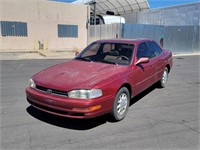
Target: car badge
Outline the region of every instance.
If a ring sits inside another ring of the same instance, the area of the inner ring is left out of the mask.
[[[51,89],[47,89],[47,93],[50,94],[52,93],[52,90]]]

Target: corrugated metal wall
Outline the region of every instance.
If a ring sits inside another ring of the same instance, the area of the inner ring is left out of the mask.
[[[159,43],[160,38],[164,36],[164,47],[171,50],[175,53],[193,53],[200,52],[200,37],[200,29],[199,31],[200,26],[169,26],[153,25],[131,24],[115,24],[111,25],[91,26],[89,26],[88,30],[89,34],[88,39],[88,43],[90,43],[93,41],[100,39],[121,38],[150,38],[155,40]]]
[[[163,32],[164,28],[163,26],[155,25],[150,25],[134,24],[124,24],[123,28],[124,26],[123,38],[152,38],[157,41],[159,41],[161,37],[162,35],[163,37]]]
[[[137,13],[137,23],[142,24],[152,24],[156,25],[175,26],[187,26],[200,25],[200,2],[196,2],[196,3],[187,4],[174,6],[172,7],[168,7],[164,8],[154,9],[147,11],[142,11]],[[132,19],[131,15],[129,20],[132,20],[131,17]]]
[[[119,38],[122,37],[122,30],[123,24],[109,24],[105,25],[93,25],[88,27],[88,44],[96,40],[103,39]]]
[[[125,24],[124,27],[124,36],[122,37],[129,38],[139,38],[137,37],[146,38],[151,38],[159,42],[160,38],[163,37],[164,37],[164,47],[171,50],[175,53],[189,53],[200,52],[199,41],[199,37],[200,35],[199,30],[199,26],[169,26],[151,25],[147,25],[129,24]]]
[[[195,2],[197,3],[192,3],[174,6],[170,7],[166,7],[162,8],[152,9],[145,11],[134,12],[129,14],[124,14],[123,17],[125,17],[126,23],[147,24],[155,25],[174,26],[187,26],[200,25],[200,2]]]
[[[199,37],[200,35],[199,30],[199,26],[166,26],[165,28],[164,26],[164,31],[163,31],[165,39],[165,47],[169,49],[170,49],[176,53],[183,53],[181,52],[187,53],[191,53],[200,52],[199,41]]]
[[[142,11],[135,13],[125,14],[126,22],[130,22],[123,25],[121,24],[106,25],[96,26],[89,26],[88,33],[89,31],[88,38],[88,43],[98,39],[102,39],[115,38],[117,37],[122,38],[151,38],[159,42],[160,38],[164,36],[164,47],[171,50],[175,53],[193,53],[197,52],[200,53],[200,2],[194,3],[175,6],[157,9],[146,11]]]

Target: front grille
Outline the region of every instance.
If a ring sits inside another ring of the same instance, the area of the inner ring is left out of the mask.
[[[62,91],[48,88],[36,85],[36,89],[43,92],[50,94],[55,94],[56,95],[68,97],[68,93],[66,91]]]

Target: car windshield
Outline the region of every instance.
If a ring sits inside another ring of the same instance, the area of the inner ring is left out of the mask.
[[[79,60],[97,62],[106,63],[118,65],[128,65],[131,63],[134,47],[134,45],[133,44],[115,43],[111,43],[103,42],[105,43],[98,42],[94,42],[84,49],[75,59]]]

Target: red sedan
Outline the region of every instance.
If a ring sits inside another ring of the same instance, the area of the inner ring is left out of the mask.
[[[131,98],[143,91],[157,82],[160,87],[165,87],[168,79],[168,75],[172,67],[173,61],[171,52],[163,49],[154,41],[149,39],[120,39],[116,40],[100,40],[92,43],[88,46],[74,59],[68,62],[51,67],[36,74],[29,80],[29,87],[26,88],[27,101],[34,107],[43,111],[56,115],[73,118],[93,118],[108,113],[112,114],[113,118],[118,121],[123,119],[126,116]]]

